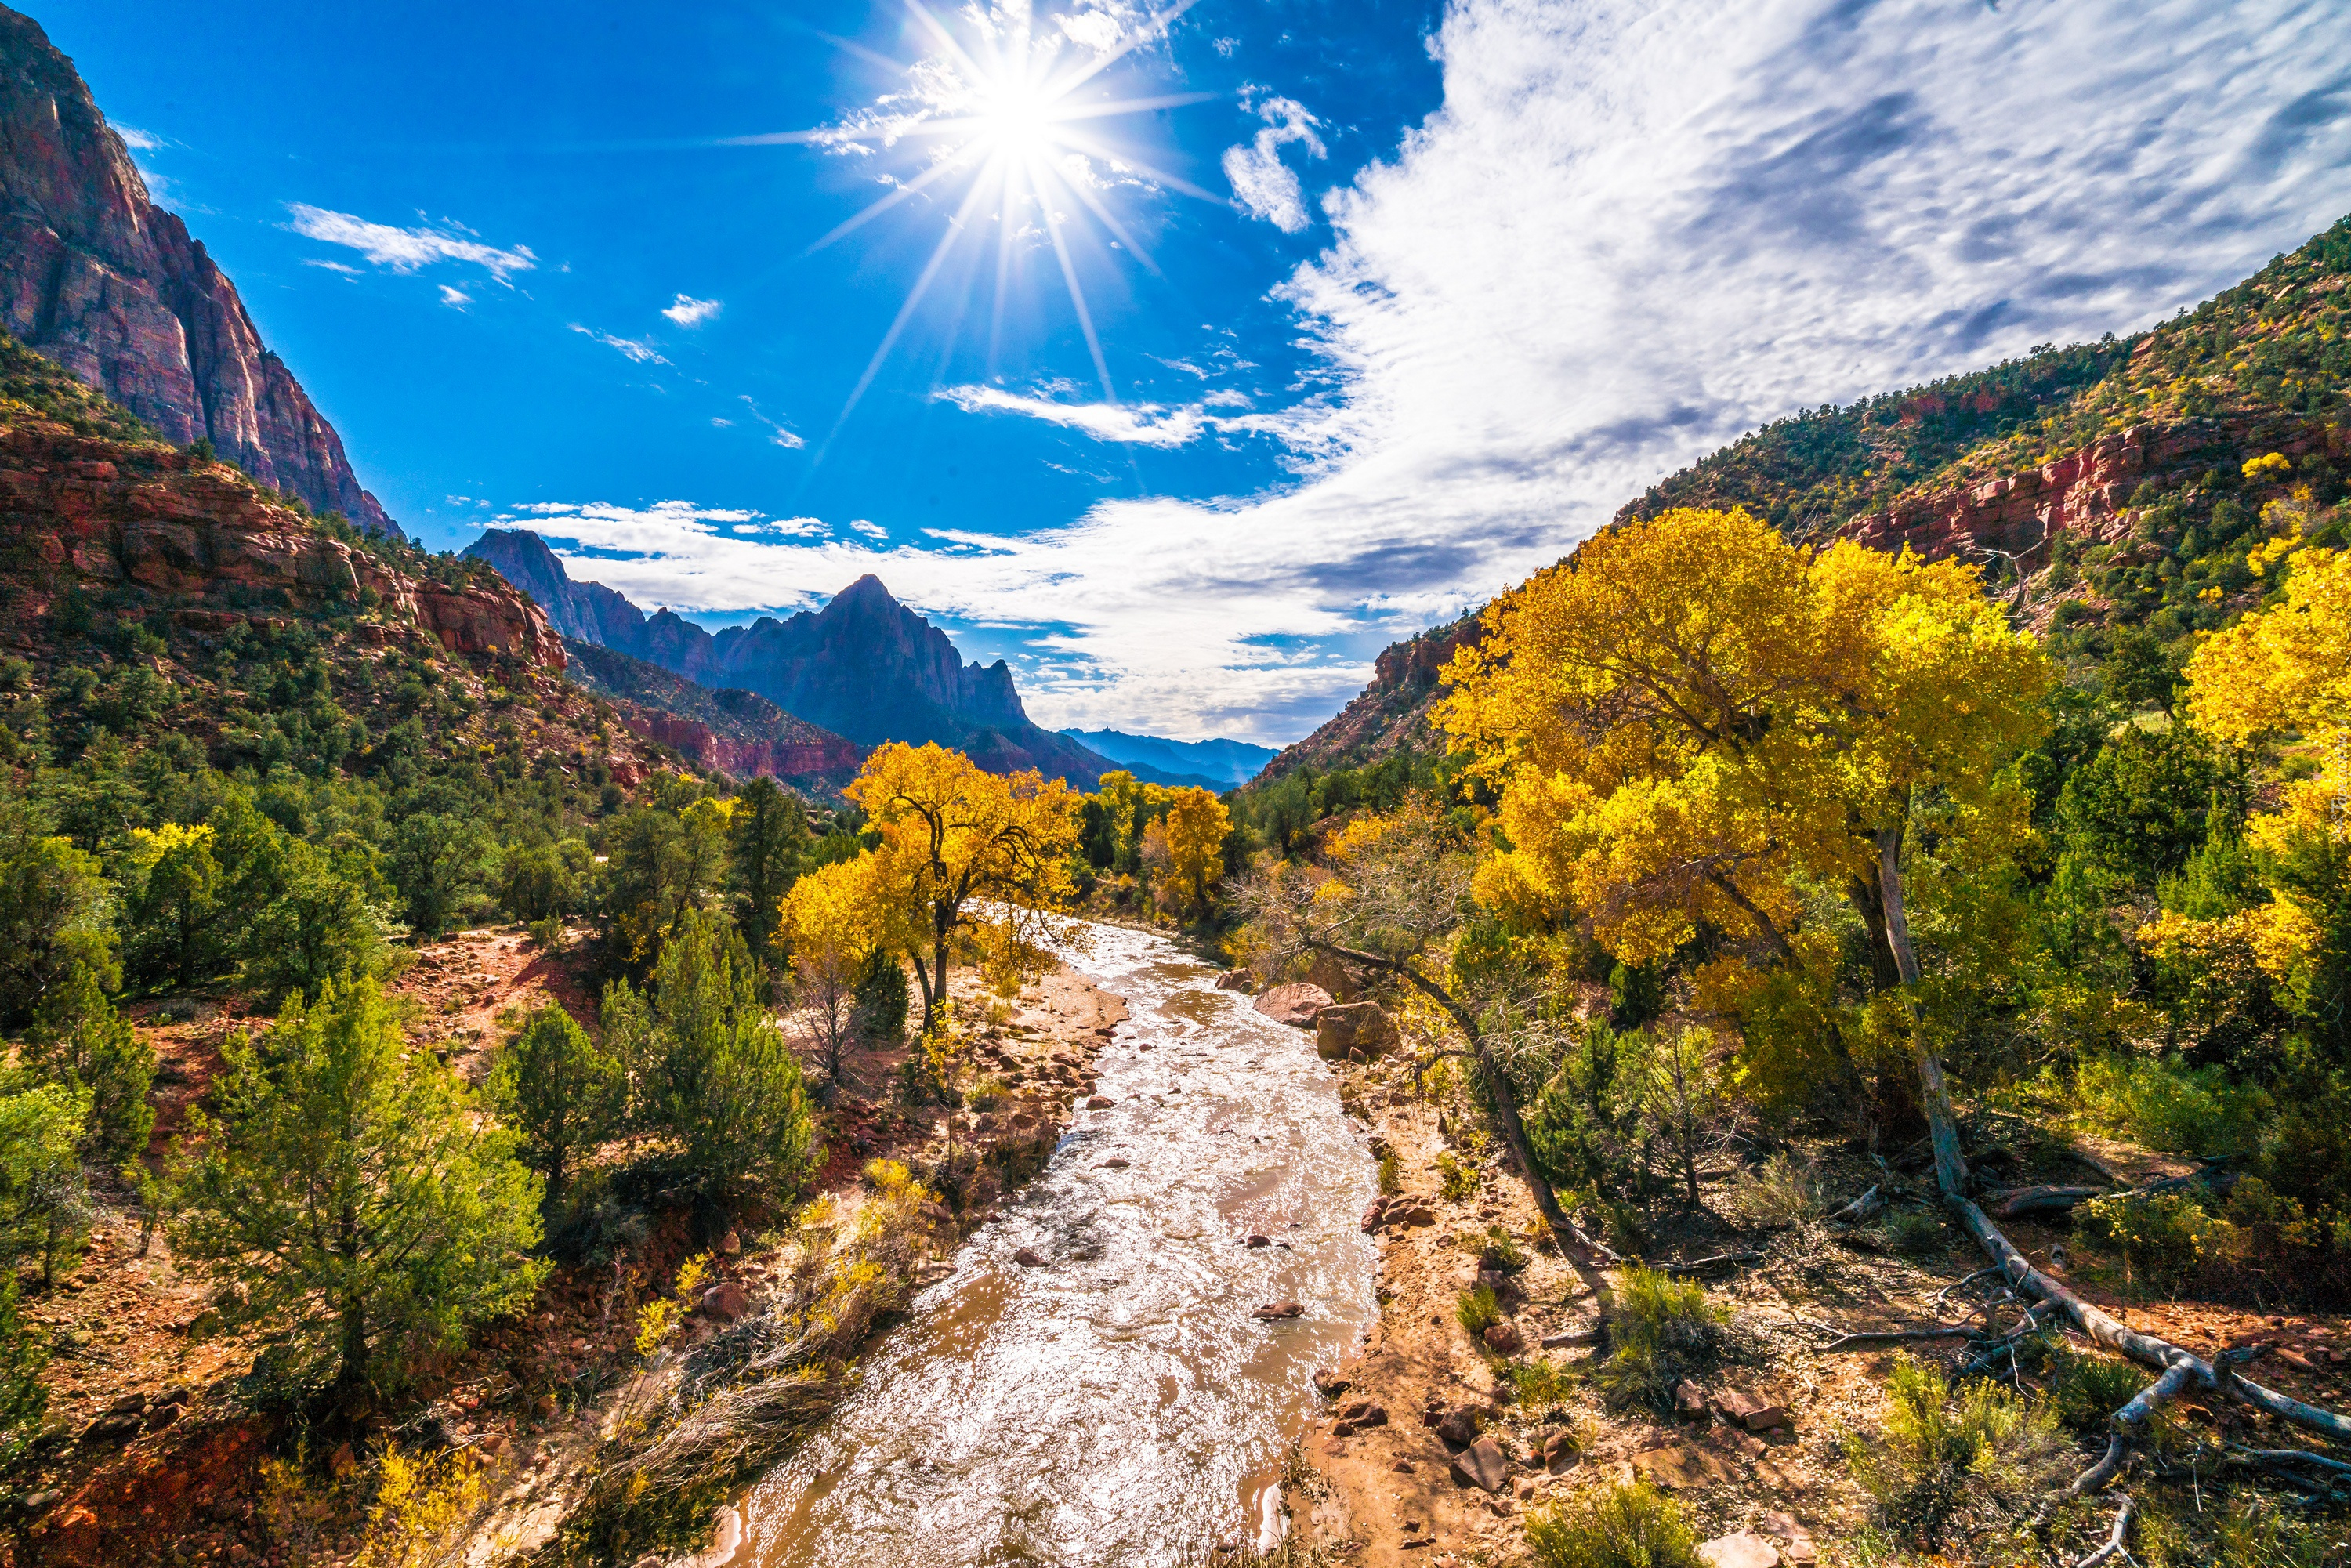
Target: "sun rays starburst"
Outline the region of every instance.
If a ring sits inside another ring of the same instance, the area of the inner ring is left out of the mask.
[[[1072,249],[1071,230],[1090,221],[1150,272],[1159,271],[1154,257],[1113,209],[1112,196],[1120,187],[1158,187],[1212,201],[1218,198],[1153,163],[1139,149],[1105,134],[1119,120],[1207,99],[1214,94],[1192,92],[1123,97],[1107,90],[1106,72],[1156,38],[1196,0],[1182,0],[1135,23],[1081,42],[1067,24],[1040,28],[1025,3],[962,12],[963,28],[949,26],[921,0],[904,0],[915,31],[931,53],[904,71],[907,86],[829,130],[793,137],[847,152],[911,160],[916,166],[904,175],[889,172],[890,190],[814,242],[811,251],[832,245],[919,195],[950,209],[942,233],[841,413],[844,423],[888,360],[956,252],[991,218],[998,232],[988,350],[995,355],[1019,250],[1040,236],[1050,251],[1106,399],[1118,398]]]

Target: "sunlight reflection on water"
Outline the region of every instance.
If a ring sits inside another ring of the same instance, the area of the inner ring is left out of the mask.
[[[1354,1221],[1374,1189],[1374,1168],[1306,1032],[1270,1023],[1161,937],[1098,926],[1077,967],[1129,1003],[1130,1018],[1099,1058],[1097,1092],[1119,1103],[1081,1113],[1050,1166],[958,1254],[956,1273],[917,1297],[909,1318],[868,1360],[864,1386],[788,1462],[755,1486],[747,1503],[749,1549],[737,1560],[768,1568],[1028,1564],[1153,1565],[1202,1562],[1217,1540],[1265,1521],[1280,1455],[1316,1406],[1310,1373],[1342,1358],[1373,1320],[1375,1249]],[[1249,1316],[1259,1304],[1295,1300],[1307,1309],[1296,1322],[1265,1323]],[[1025,1246],[1055,1261],[1032,1270],[1011,1260]],[[1287,1244],[1251,1249],[1241,1243],[1253,1231]],[[1123,1170],[1101,1166],[1113,1152],[1133,1163]]]

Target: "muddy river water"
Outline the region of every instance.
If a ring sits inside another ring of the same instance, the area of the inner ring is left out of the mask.
[[[935,1568],[978,1564],[1142,1565],[1202,1563],[1221,1539],[1279,1528],[1277,1469],[1317,1404],[1310,1374],[1343,1357],[1374,1319],[1375,1249],[1355,1222],[1374,1189],[1374,1169],[1307,1033],[1266,1020],[1239,995],[1213,988],[1214,972],[1157,936],[1096,926],[1075,967],[1127,1001],[1130,1014],[1095,1064],[1110,1109],[1080,1110],[1048,1168],[964,1246],[952,1276],[920,1293],[901,1326],[868,1357],[863,1385],[794,1457],[751,1490],[739,1563],[765,1568]],[[1251,1315],[1261,1305],[1290,1301],[1304,1308],[1297,1319],[1267,1322]],[[1049,1260],[1037,1269],[1014,1262],[1024,1247]]]

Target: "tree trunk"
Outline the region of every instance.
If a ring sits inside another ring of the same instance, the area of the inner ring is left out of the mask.
[[[1897,824],[1876,834],[1878,888],[1883,905],[1887,946],[1909,998],[1913,1032],[1914,1062],[1919,1076],[1922,1103],[1928,1119],[1939,1189],[1949,1197],[1964,1197],[1969,1177],[1956,1128],[1956,1119],[1941,1063],[1928,1041],[1917,1012],[1915,990],[1921,974],[1907,928],[1899,862],[1903,830]]]

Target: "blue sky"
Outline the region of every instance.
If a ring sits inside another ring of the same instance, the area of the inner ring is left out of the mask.
[[[157,190],[236,279],[259,326],[341,432],[362,479],[426,543],[457,548],[490,523],[538,527],[585,576],[715,622],[814,603],[866,570],[953,631],[968,656],[1008,656],[1043,721],[1279,742],[1303,733],[1353,695],[1378,648],[1558,559],[1646,483],[1771,417],[2168,315],[2351,210],[2351,29],[2325,1],[2189,5],[2151,0],[1785,0],[1635,5],[1502,0],[1204,0],[1170,17],[1123,0],[625,7],[602,3],[322,6],[221,0],[193,26],[183,6],[72,0],[32,12],[78,65]]]

